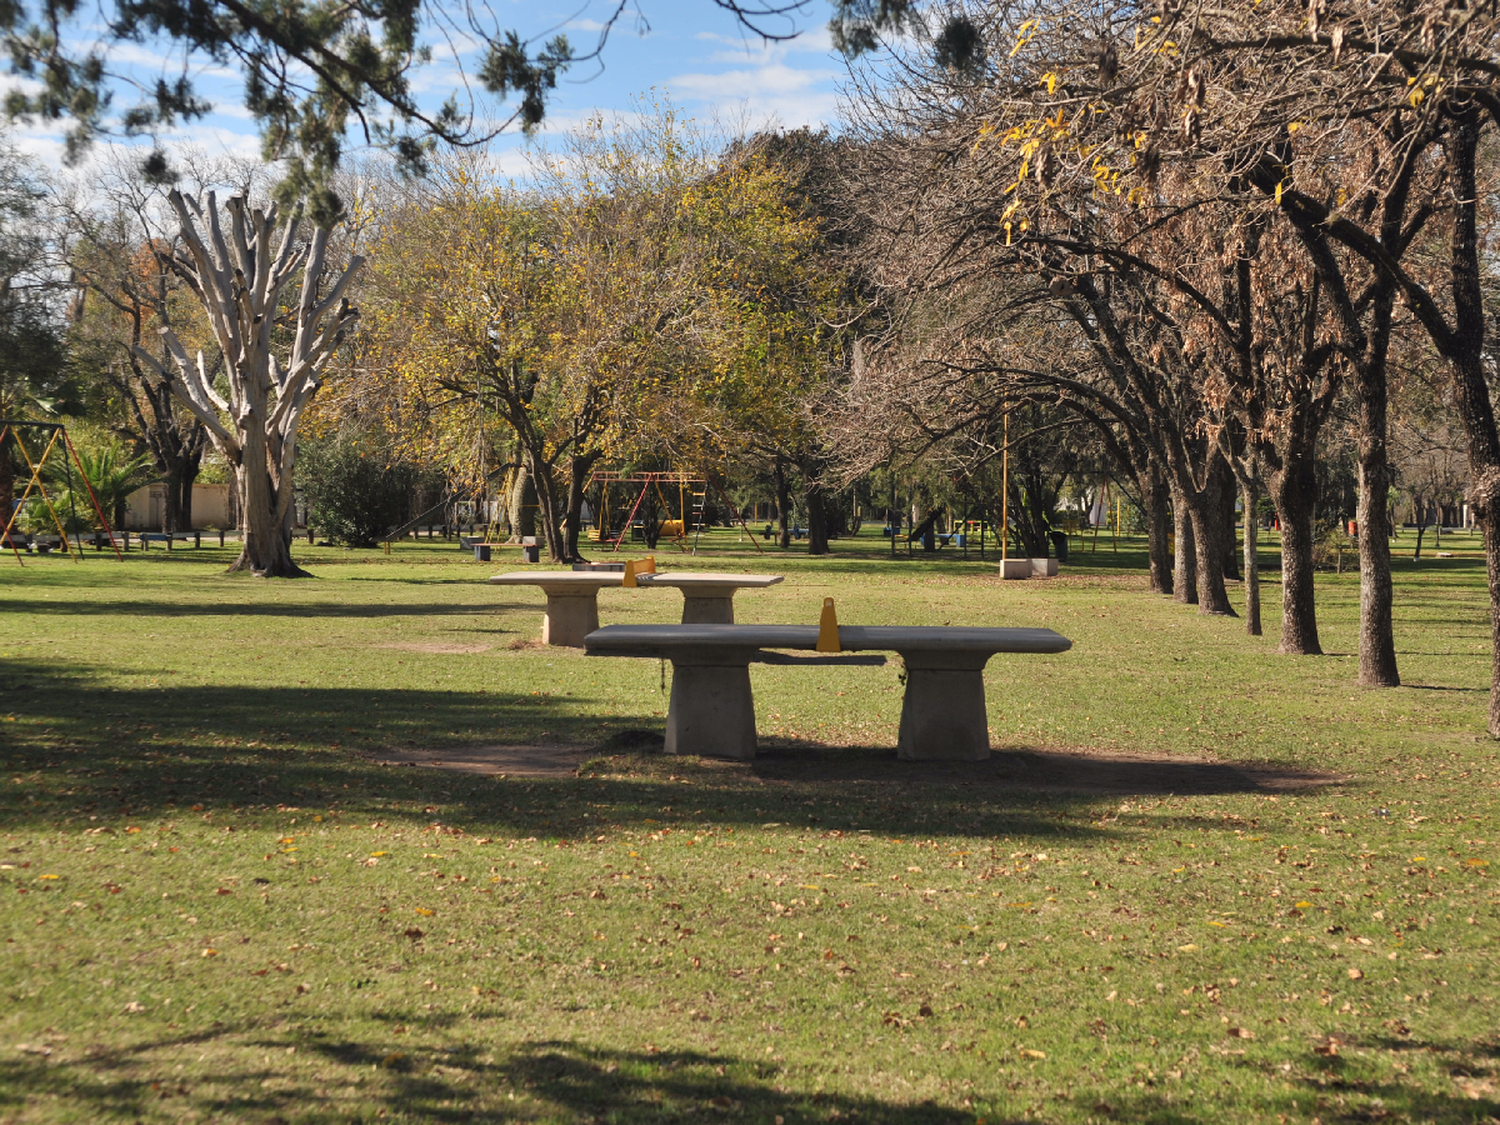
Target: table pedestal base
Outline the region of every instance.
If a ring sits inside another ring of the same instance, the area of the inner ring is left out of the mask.
[[[733,603],[733,590],[726,595],[698,596],[685,588],[683,612],[681,620],[683,624],[734,624]]]
[[[898,759],[912,761],[980,761],[988,759],[990,751],[982,668],[923,667],[913,665],[914,657],[906,656],[907,677],[898,740]]]
[[[548,645],[583,647],[585,636],[599,628],[597,594],[594,589],[587,592],[547,593],[547,604],[542,627],[542,642]]]
[[[747,661],[731,664],[681,664],[674,661],[665,746],[666,753],[746,760],[754,759],[756,748],[754,709]]]

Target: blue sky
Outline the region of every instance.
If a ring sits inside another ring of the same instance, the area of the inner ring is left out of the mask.
[[[635,0],[613,28],[601,62],[579,63],[563,78],[553,96],[541,137],[567,128],[595,112],[628,113],[634,98],[666,97],[688,115],[703,120],[743,116],[751,127],[835,124],[838,86],[845,72],[841,58],[831,50],[825,24],[830,11],[824,0],[811,0],[800,15],[768,25],[801,32],[796,39],[781,43],[766,43],[710,0]],[[210,157],[225,153],[252,157],[259,151],[254,124],[243,109],[235,73],[195,59],[190,66],[201,91],[216,103],[216,112],[167,136],[168,145],[188,145]],[[539,41],[559,31],[567,35],[577,53],[593,50],[603,22],[617,5],[601,0],[491,0],[496,24]],[[457,57],[433,35],[434,60],[416,79],[416,85],[435,106],[458,85],[460,64],[470,71],[480,54],[461,45]],[[144,82],[180,74],[182,61],[157,44],[112,45],[111,60],[117,69]],[[11,130],[14,141],[52,166],[61,162],[60,130],[17,125]],[[525,139],[507,136],[494,147],[500,165],[520,171]],[[505,117],[502,105],[478,105],[481,115]],[[116,102],[122,106],[132,101],[129,90],[122,87]],[[0,88],[16,80],[0,77]]]

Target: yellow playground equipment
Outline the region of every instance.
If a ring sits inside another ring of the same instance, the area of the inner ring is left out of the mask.
[[[761,550],[737,509],[711,478],[682,471],[634,472],[595,471],[585,487],[585,496],[592,496],[597,485],[598,503],[594,505],[594,528],[590,536],[602,546],[612,544],[612,552],[618,552],[622,543],[629,539],[637,516],[648,497],[654,493],[662,510],[669,514],[658,523],[657,535],[670,538],[684,553],[688,551],[688,535],[693,537],[692,552],[696,552],[698,541],[705,527],[707,501],[710,489],[726,507],[757,549]],[[622,527],[615,532],[610,512],[611,488],[624,485],[628,488],[626,495],[633,497]],[[674,507],[669,498],[675,489],[677,518],[669,516]]]

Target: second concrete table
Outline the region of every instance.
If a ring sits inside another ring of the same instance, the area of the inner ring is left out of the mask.
[[[741,588],[763,588],[782,582],[785,576],[762,574],[737,574],[717,572],[683,572],[648,573],[636,575],[639,586],[668,586],[680,589],[684,598],[682,624],[734,624],[733,597]]]
[[[600,588],[621,586],[624,574],[614,571],[544,571],[540,572],[513,572],[494,576],[488,579],[490,584],[511,585],[529,585],[541,587],[547,598],[542,629],[543,644],[582,647],[586,636],[599,628],[597,596]]]

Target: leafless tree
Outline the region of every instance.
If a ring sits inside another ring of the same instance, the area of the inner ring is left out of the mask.
[[[363,261],[356,255],[327,290],[322,291],[330,229],[318,226],[309,242],[298,242],[299,214],[283,219],[278,206],[252,207],[244,196],[232,196],[226,207],[230,224],[226,232],[213,191],[203,202],[174,190],[168,198],[179,222],[183,248],[172,255],[171,264],[202,305],[225,363],[228,397],[217,391],[201,349],[191,358],[171,324],[159,329],[172,363],[169,367],[140,345],[131,349],[201,420],[220,452],[235,470],[244,548],[234,567],[268,577],[304,576],[290,555],[298,423],[320,385],[320,372],[358,315],[344,294]],[[282,314],[282,294],[301,272],[301,283],[289,315]]]

